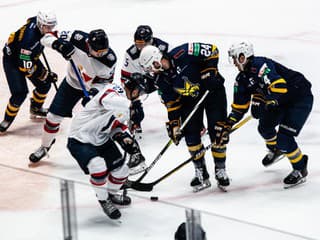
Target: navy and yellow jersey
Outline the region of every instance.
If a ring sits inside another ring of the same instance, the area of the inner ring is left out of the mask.
[[[243,115],[248,109],[250,105],[251,95],[258,95],[263,99],[267,101],[270,100],[276,100],[280,105],[285,107],[289,103],[309,92],[312,84],[304,77],[304,75],[296,71],[290,69],[271,59],[264,57],[257,57],[250,59],[243,72],[240,72],[237,77],[234,86],[234,98],[232,106],[232,117],[236,118],[240,117],[239,113]]]
[[[183,105],[194,106],[201,97],[205,90],[217,88],[222,85],[224,81],[218,71],[219,51],[215,45],[202,43],[186,43],[175,48],[166,55],[169,60],[171,65],[170,69],[162,72],[156,80],[156,85],[158,86],[159,92],[163,102],[167,106],[169,120],[176,119],[180,116],[179,111]]]
[[[43,36],[40,31],[36,24],[36,17],[32,17],[27,20],[27,23],[15,32],[11,33],[6,44],[5,43],[4,52],[5,57],[11,58],[16,64],[18,69],[25,74],[26,77],[33,79],[38,79],[43,80],[46,74],[46,70],[43,65],[39,59],[44,47],[40,42],[40,40]]]
[[[71,33],[69,32],[61,32],[60,37],[61,38],[69,41],[76,47],[87,54],[89,56],[93,58],[107,66],[108,68],[112,68],[115,64],[117,60],[116,55],[113,50],[109,47],[108,52],[107,54],[103,56],[98,58],[90,55],[87,40],[89,36],[89,34],[85,32],[78,30],[76,30]]]

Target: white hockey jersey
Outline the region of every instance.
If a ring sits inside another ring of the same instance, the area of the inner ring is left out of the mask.
[[[92,87],[100,86],[100,84],[94,84],[97,83],[101,83],[101,80],[111,81],[113,80],[116,63],[117,58],[114,52],[111,48],[108,49],[108,53],[104,56],[100,58],[96,58],[92,56],[90,56],[87,42],[88,34],[84,32],[76,30],[77,31],[69,32],[64,31],[59,34],[62,39],[70,42],[74,45],[75,49],[75,53],[71,57],[75,64],[78,68],[83,80],[87,91]],[[70,63],[69,62],[67,69],[66,81],[67,81],[69,85],[76,89],[82,90],[81,86],[77,77]],[[41,44],[47,47],[52,47],[52,43],[58,38],[54,35],[49,33],[44,36],[41,40]]]
[[[115,134],[121,131],[128,131],[127,127],[127,123],[129,119],[129,107],[130,103],[127,99],[122,88],[116,84],[108,83],[104,89],[100,90],[98,94],[88,102],[84,109],[83,109],[75,115],[71,123],[69,137],[74,138],[83,143],[89,143],[96,146],[99,146],[103,144],[111,137]]]
[[[136,72],[138,73],[145,74],[145,73],[139,62],[139,57],[141,52],[133,43],[127,50],[124,57],[124,62],[121,71],[121,81],[122,83],[126,81],[126,79],[130,78],[131,74]],[[157,47],[159,48],[161,52],[165,53],[167,52],[169,47],[168,43],[165,42],[159,39],[154,37],[152,43],[152,45]]]

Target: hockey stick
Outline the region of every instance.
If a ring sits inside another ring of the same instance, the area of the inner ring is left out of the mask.
[[[44,52],[42,52],[42,55],[45,62],[47,68],[50,73],[51,71],[51,69],[49,65],[48,61]],[[54,87],[57,92],[58,90],[58,86],[57,88],[56,82],[53,82]]]
[[[149,167],[145,169],[144,173],[135,181],[138,182],[142,181],[142,180],[153,167],[156,163],[162,156],[167,150],[173,142],[173,141],[174,140],[170,139],[153,161],[149,166]],[[185,120],[181,126],[179,131],[182,131],[187,124],[190,120],[199,107],[200,105],[204,100],[208,94],[209,92],[209,90],[207,90],[203,95],[196,105],[195,105],[193,109]]]
[[[89,94],[85,87],[84,83],[79,71],[74,62],[71,58],[70,60],[69,60],[74,71],[77,77],[80,84],[80,85],[85,97],[88,98],[89,98]]]
[[[131,181],[129,180],[125,183],[124,188],[131,188],[138,191],[145,191],[149,192],[152,191],[154,186],[168,177],[186,165],[194,159],[198,157],[204,153],[211,148],[214,144],[215,143],[212,143],[208,145],[202,150],[195,155],[186,160],[170,171],[161,177],[154,181],[150,183],[142,183],[138,181]],[[230,134],[242,126],[250,120],[252,119],[252,118],[251,114],[241,121],[231,129]]]

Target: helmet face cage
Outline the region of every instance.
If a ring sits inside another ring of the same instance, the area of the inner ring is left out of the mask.
[[[151,27],[147,25],[140,25],[136,30],[134,36],[134,41],[137,43],[146,43],[151,42],[153,35],[153,33]]]
[[[145,72],[152,73],[157,72],[160,70],[162,70],[162,63],[161,65],[162,54],[158,48],[154,46],[149,45],[149,46],[144,47],[141,52],[139,60],[141,66]]]
[[[37,25],[41,32],[43,31],[42,28],[45,27],[49,30],[52,30],[57,24],[57,19],[55,13],[51,12],[39,11],[36,18],[37,22]]]

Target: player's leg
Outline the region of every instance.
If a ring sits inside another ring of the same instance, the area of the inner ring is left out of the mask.
[[[33,94],[31,98],[30,99],[30,117],[33,118],[45,118],[47,114],[48,110],[48,109],[43,108],[43,105],[47,96],[47,94],[49,91],[51,87],[51,83],[50,82],[42,81],[38,79],[35,79],[31,80],[33,84],[36,88],[33,90]]]
[[[205,109],[208,122],[208,132],[212,143],[214,141],[216,133],[214,128],[215,124],[219,121],[225,121],[227,116],[227,104],[226,95],[224,89],[220,89],[219,91],[213,92],[209,94],[205,103]],[[230,181],[228,176],[226,172],[226,144],[221,146],[212,146],[211,151],[215,166],[215,177],[217,181],[218,187],[224,190],[228,186],[230,185]]]
[[[28,91],[26,80],[24,74],[18,70],[16,66],[5,56],[3,59],[3,65],[8,84],[11,94],[11,96],[8,102],[3,120],[0,124],[0,133],[4,133],[10,126],[14,120],[17,115],[19,110],[27,95]]]
[[[284,118],[281,122],[279,128],[278,139],[277,144],[278,148],[282,150],[288,158],[291,164],[293,169],[291,173],[284,179],[285,188],[288,188],[297,185],[306,181],[306,177],[308,173],[307,169],[308,157],[307,155],[303,154],[301,150],[295,140],[295,137],[297,137],[305,123],[311,111],[313,103],[313,97],[310,92],[310,95],[300,99],[299,101],[291,106]]]
[[[81,90],[75,89],[70,86],[64,79],[59,88],[50,106],[49,110],[43,129],[41,146],[34,152],[28,157],[31,162],[37,162],[47,155],[47,153],[54,142],[56,136],[59,131],[61,123],[64,117],[72,117],[72,111],[77,102],[82,98],[83,94]]]
[[[115,207],[109,197],[107,187],[107,178],[109,174],[106,163],[103,157],[99,156],[99,154],[96,147],[90,144],[86,143],[82,143],[75,139],[69,137],[67,147],[71,154],[76,160],[84,173],[90,175],[90,182],[94,190],[99,203],[104,213],[112,219],[117,219],[121,217],[121,214],[118,208]]]

